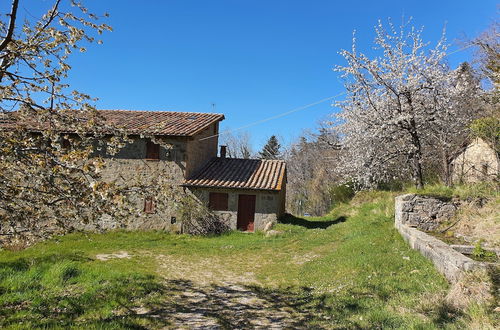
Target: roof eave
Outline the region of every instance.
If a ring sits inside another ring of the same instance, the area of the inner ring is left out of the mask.
[[[183,183],[179,186],[190,188],[198,188],[217,189],[221,189],[242,190],[263,191],[267,191],[278,192],[282,190],[280,189],[268,189],[264,188],[244,187],[234,187],[220,186],[204,185],[200,185]]]
[[[224,115],[221,115],[221,117],[215,119],[206,125],[192,133],[189,134],[191,135],[185,135],[191,137],[192,137],[198,134],[204,130],[206,129],[213,124],[224,120],[225,119]]]

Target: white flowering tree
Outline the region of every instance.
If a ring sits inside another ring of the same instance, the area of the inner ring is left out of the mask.
[[[347,60],[347,66],[336,66],[335,70],[339,72],[344,80],[347,94],[344,100],[337,103],[340,108],[338,128],[341,133],[344,152],[343,171],[367,187],[378,182],[395,178],[412,178],[417,188],[422,188],[424,184],[423,165],[425,144],[439,138],[446,149],[447,139],[453,136],[455,127],[441,134],[436,133],[455,119],[457,113],[461,111],[453,101],[462,91],[445,61],[447,46],[444,34],[432,49],[421,37],[422,29],[416,29],[407,23],[397,28],[389,21],[388,30],[380,21],[375,28],[375,49],[379,55],[371,58],[357,50],[355,37],[351,51],[344,50],[339,53]],[[454,88],[458,91],[450,93],[449,88]],[[464,121],[460,120],[458,126],[463,126]]]
[[[31,228],[49,218],[64,225],[66,218],[90,219],[101,211],[98,206],[95,212],[84,211],[87,205],[106,205],[104,201],[108,194],[105,184],[98,184],[96,179],[103,164],[100,159],[90,157],[99,134],[98,116],[91,105],[91,96],[69,88],[65,81],[71,68],[67,60],[73,51],[86,52],[85,45],[96,41],[97,36],[111,29],[107,24],[97,24],[98,18],[79,2],[58,0],[39,3],[47,8],[44,14],[37,18],[32,15],[21,21],[20,10],[31,4],[18,0],[11,0],[9,12],[0,19],[0,225],[1,233],[5,233],[5,227],[18,228]],[[75,132],[74,136],[65,135],[61,132]],[[65,147],[65,142],[71,142],[71,147]],[[89,139],[88,132],[95,132]]]
[[[136,176],[132,179],[122,178],[117,173],[114,179],[103,179],[108,156],[113,155],[129,142],[126,132],[106,124],[92,105],[94,100],[87,94],[72,89],[65,81],[71,69],[67,59],[75,51],[85,53],[87,45],[101,42],[98,38],[103,32],[112,30],[108,25],[98,23],[100,17],[92,13],[81,3],[75,0],[38,1],[40,6],[46,6],[46,12],[37,18],[32,14],[25,20],[20,20],[19,10],[33,3],[20,0],[12,0],[7,14],[1,16],[0,23],[0,246],[6,236],[44,238],[52,233],[54,228],[64,234],[76,224],[89,224],[91,228],[98,228],[102,219],[112,217],[120,225],[130,216],[138,216],[143,210],[138,205],[144,196],[155,196],[157,209],[182,207],[188,199],[171,177],[165,171]],[[144,136],[168,149],[172,146],[168,142],[150,135]]]
[[[107,155],[113,155],[128,142],[126,134],[114,127],[107,126],[92,105],[93,99],[84,93],[71,89],[65,80],[71,69],[67,59],[74,52],[86,52],[86,45],[102,42],[97,39],[103,32],[112,30],[108,25],[98,23],[100,17],[92,13],[81,3],[74,0],[39,1],[38,7],[46,5],[45,12],[36,18],[34,7],[27,19],[21,20],[20,10],[33,3],[20,0],[12,0],[9,7],[2,5],[1,10],[9,9],[0,19],[0,243],[10,241],[8,236],[36,238],[44,238],[57,227],[63,233],[76,224],[93,224],[98,227],[103,215],[113,216],[118,220],[142,210],[135,208],[137,196],[146,190],[149,196],[157,196],[160,204],[165,200],[172,201],[174,193],[171,180],[162,172],[153,183],[147,180],[122,184],[117,180],[105,181],[101,178],[106,163],[99,150],[105,148]],[[156,141],[167,147],[162,141]]]

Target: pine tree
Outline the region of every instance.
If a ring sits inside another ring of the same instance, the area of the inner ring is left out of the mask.
[[[259,155],[261,159],[280,159],[281,157],[280,150],[281,146],[276,136],[272,135],[264,146],[261,152],[259,152]]]

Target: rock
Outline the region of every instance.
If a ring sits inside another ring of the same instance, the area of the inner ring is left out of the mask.
[[[136,312],[135,313],[135,314],[140,315],[148,314],[150,311],[150,310],[144,307],[135,307],[137,308],[132,308],[132,311]]]
[[[455,215],[456,211],[456,209],[455,205],[451,204],[443,204],[439,209],[437,213],[437,218],[440,219],[447,220],[451,218]]]
[[[100,254],[96,255],[96,259],[103,261],[106,261],[110,259],[114,259],[116,258],[120,259],[124,258],[128,259],[131,258],[131,255],[127,254],[129,253],[125,251],[121,251],[117,253],[107,254]]]
[[[283,233],[282,231],[274,230],[270,230],[266,232],[266,237],[278,236],[279,235]]]
[[[269,232],[274,226],[274,222],[269,222],[265,225],[264,230],[264,232]]]

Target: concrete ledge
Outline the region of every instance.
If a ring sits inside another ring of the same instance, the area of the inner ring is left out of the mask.
[[[405,203],[411,198],[410,195],[396,196],[395,217],[395,227],[412,248],[419,251],[423,255],[432,261],[437,269],[451,282],[456,282],[461,276],[463,272],[475,269],[488,267],[485,263],[475,261],[458,252],[447,244],[438,239],[410,226],[404,224],[401,214],[405,207]]]
[[[450,247],[462,254],[471,255],[473,252],[475,248],[475,246],[467,245],[458,245],[450,244]],[[483,247],[483,250],[494,253],[498,256],[496,257],[500,257],[500,249],[496,249],[486,248]]]

